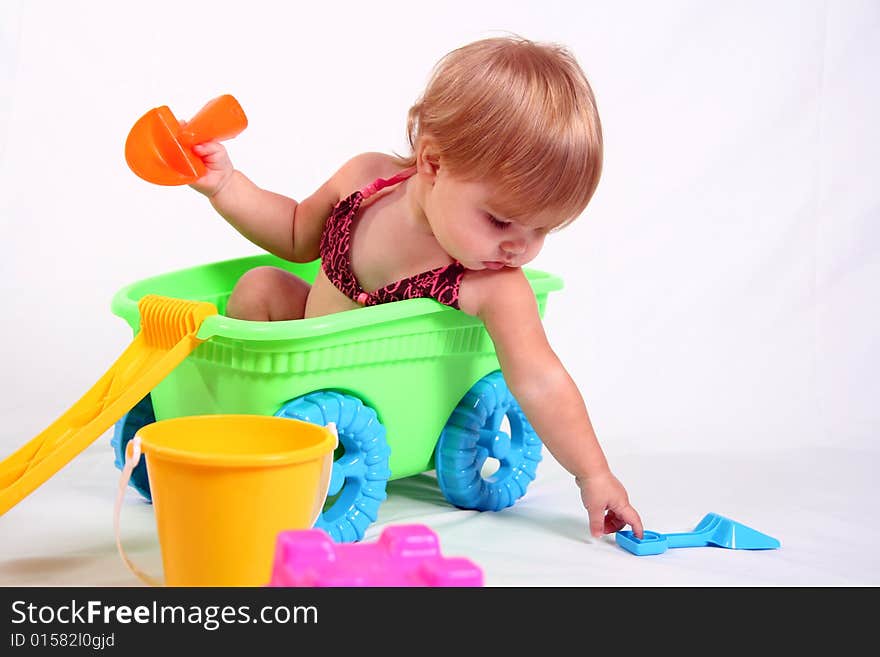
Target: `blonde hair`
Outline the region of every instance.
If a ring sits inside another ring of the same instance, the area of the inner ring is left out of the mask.
[[[549,213],[559,218],[554,227],[565,225],[581,214],[593,196],[601,174],[603,155],[602,130],[594,96],[585,75],[570,51],[559,44],[538,43],[517,36],[483,39],[449,52],[436,65],[423,96],[409,109],[407,130],[412,156],[398,159],[401,166],[413,166],[420,139],[429,134],[450,174],[469,181],[480,180],[491,183],[499,192],[492,205],[505,217],[523,219]]]

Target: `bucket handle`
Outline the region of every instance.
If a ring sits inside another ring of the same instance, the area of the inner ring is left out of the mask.
[[[116,545],[119,555],[130,572],[148,586],[160,587],[164,586],[164,582],[144,572],[129,558],[122,545],[120,527],[121,510],[130,478],[134,469],[139,463],[142,453],[140,436],[135,434],[126,448],[125,461],[121,474],[114,509],[114,531]],[[327,481],[322,483],[324,499],[316,507],[316,516],[312,519],[311,526],[317,521],[329,491],[329,476]],[[331,422],[325,426],[335,437],[334,450],[338,445],[339,441],[337,428],[335,423]]]
[[[126,553],[121,543],[120,523],[121,509],[132,472],[139,462],[141,455],[141,438],[136,434],[129,443],[129,447],[126,451],[125,463],[120,478],[114,509],[114,529],[116,545],[119,554],[128,570],[148,586],[165,586],[162,581],[149,575],[138,568],[131,560]]]

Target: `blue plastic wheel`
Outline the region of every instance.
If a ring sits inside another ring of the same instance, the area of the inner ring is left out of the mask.
[[[125,453],[127,445],[141,427],[156,421],[149,393],[115,424],[111,444],[114,450],[115,458],[114,465],[122,471],[125,461]],[[137,466],[133,469],[129,484],[151,503],[150,488],[146,463],[146,459],[142,457]]]
[[[325,425],[330,422],[335,422],[340,443],[333,464],[327,504],[314,526],[325,530],[336,542],[353,542],[362,539],[368,526],[377,520],[379,506],[386,498],[386,485],[391,473],[389,466],[390,449],[386,439],[386,432],[373,409],[365,405],[356,397],[332,391],[317,391],[285,403],[275,415]]]
[[[512,505],[522,496],[535,476],[537,466],[541,459],[542,443],[507,387],[499,370],[483,378],[472,387],[454,410],[442,432],[435,451],[435,464],[439,487],[448,501],[459,508],[497,511]],[[499,469],[487,478],[482,476],[483,465],[490,456],[499,462]],[[502,426],[506,416],[510,429],[509,435]]]

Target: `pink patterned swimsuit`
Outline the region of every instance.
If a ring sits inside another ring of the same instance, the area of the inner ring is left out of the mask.
[[[322,261],[322,268],[328,279],[341,291],[357,303],[368,306],[415,298],[431,298],[454,308],[458,308],[459,290],[466,269],[458,261],[398,281],[371,292],[366,292],[356,280],[351,264],[351,245],[353,224],[362,202],[381,189],[398,183],[410,177],[415,171],[415,167],[405,170],[388,179],[380,178],[364,188],[339,201],[328,218],[320,242],[320,254]]]

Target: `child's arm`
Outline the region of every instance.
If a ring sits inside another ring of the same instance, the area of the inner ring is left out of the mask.
[[[639,515],[629,502],[626,490],[611,472],[590,421],[584,401],[575,384],[548,343],[543,328],[534,294],[521,269],[506,269],[498,272],[472,272],[467,275],[461,287],[460,306],[463,311],[480,316],[493,340],[505,380],[535,430],[554,457],[574,476],[580,489],[583,503],[589,513],[591,533],[596,536],[617,531],[629,524],[638,538],[644,532]]]
[[[341,191],[363,176],[362,170],[369,166],[371,154],[364,154],[351,159],[313,194],[300,202],[286,196],[260,188],[239,171],[234,169],[224,148],[219,142],[208,142],[194,147],[194,152],[201,157],[208,170],[206,174],[191,186],[209,198],[213,207],[242,235],[268,252],[293,262],[310,262],[319,256],[320,238],[327,218],[340,198]]]

